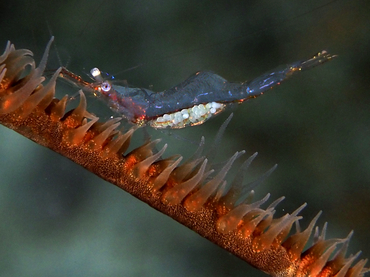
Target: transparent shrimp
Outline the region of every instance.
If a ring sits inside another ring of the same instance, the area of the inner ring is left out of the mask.
[[[95,68],[90,71],[95,82],[90,83],[64,68],[61,72],[61,77],[66,78],[82,88],[91,91],[97,96],[107,102],[110,108],[124,117],[130,122],[140,126],[147,125],[157,129],[171,128],[176,129],[203,124],[207,120],[223,111],[228,104],[241,103],[247,100],[258,97],[279,84],[297,72],[306,70],[322,64],[336,57],[325,51],[321,51],[309,59],[292,63],[284,66],[279,67],[250,81],[242,82],[230,82],[215,73],[208,71],[199,71],[181,83],[167,90],[160,92],[155,92],[145,88],[133,88],[126,85],[118,85],[111,81],[104,79],[99,69]]]

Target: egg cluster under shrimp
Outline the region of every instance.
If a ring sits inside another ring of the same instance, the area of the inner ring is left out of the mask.
[[[208,103],[196,105],[190,108],[175,112],[176,113],[165,114],[156,118],[156,119],[149,122],[149,125],[154,128],[160,129],[167,128],[171,128],[175,129],[182,128],[189,126],[199,125],[203,123],[211,117],[215,115],[224,110],[226,105],[221,103],[213,102]]]

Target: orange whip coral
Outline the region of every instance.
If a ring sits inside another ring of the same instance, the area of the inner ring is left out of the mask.
[[[47,147],[79,164],[100,177],[123,189],[161,212],[167,215],[259,269],[273,276],[335,276],[340,277],[361,276],[369,270],[365,266],[367,260],[354,261],[360,254],[345,256],[351,234],[347,238],[325,240],[326,226],[319,232],[315,224],[320,213],[314,218],[306,229],[301,231],[296,222],[302,217],[298,215],[305,205],[300,206],[296,211],[274,219],[275,208],[283,198],[279,198],[267,206],[269,195],[258,201],[252,202],[250,197],[240,203],[239,199],[243,190],[239,182],[225,192],[224,177],[231,165],[240,153],[234,154],[220,171],[209,177],[212,172],[208,165],[206,157],[196,157],[181,165],[179,156],[162,159],[166,146],[157,152],[153,151],[157,141],[150,141],[126,154],[134,128],[122,134],[118,129],[117,119],[113,119],[103,123],[96,117],[86,111],[86,99],[81,91],[78,108],[65,112],[67,96],[60,100],[54,98],[56,80],[61,70],[57,70],[46,85],[43,76],[51,40],[39,65],[36,67],[30,51],[25,49],[17,50],[9,42],[0,60],[0,123],[38,143]],[[303,252],[305,245],[314,229],[314,244]],[[289,236],[293,223],[297,224],[297,231]],[[251,156],[244,165],[248,166],[255,156]]]

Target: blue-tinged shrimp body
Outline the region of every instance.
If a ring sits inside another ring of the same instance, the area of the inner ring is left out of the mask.
[[[162,92],[154,92],[145,88],[134,88],[112,84],[102,78],[98,69],[94,68],[91,72],[93,76],[98,82],[91,84],[84,82],[83,87],[93,89],[107,102],[111,109],[117,112],[123,116],[129,121],[138,125],[143,125],[147,124],[155,128],[182,128],[201,124],[211,117],[224,110],[226,106],[231,103],[239,103],[258,96],[282,82],[294,73],[314,67],[330,60],[336,56],[323,51],[307,60],[297,62],[283,66],[277,68],[250,81],[244,82],[230,82],[215,73],[207,71],[200,71],[191,76],[180,84]],[[73,73],[66,71],[67,75],[80,82],[78,78],[72,77]]]

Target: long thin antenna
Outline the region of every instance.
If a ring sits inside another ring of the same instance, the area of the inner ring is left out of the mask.
[[[64,65],[63,63],[58,49],[56,40],[54,40],[53,45],[53,47],[55,51],[59,65],[60,67],[64,67],[64,68],[68,67],[71,59],[71,57],[69,56],[66,63]],[[51,26],[48,20],[46,18],[45,21],[49,32],[49,34],[51,37],[54,36],[53,32],[51,28]]]

